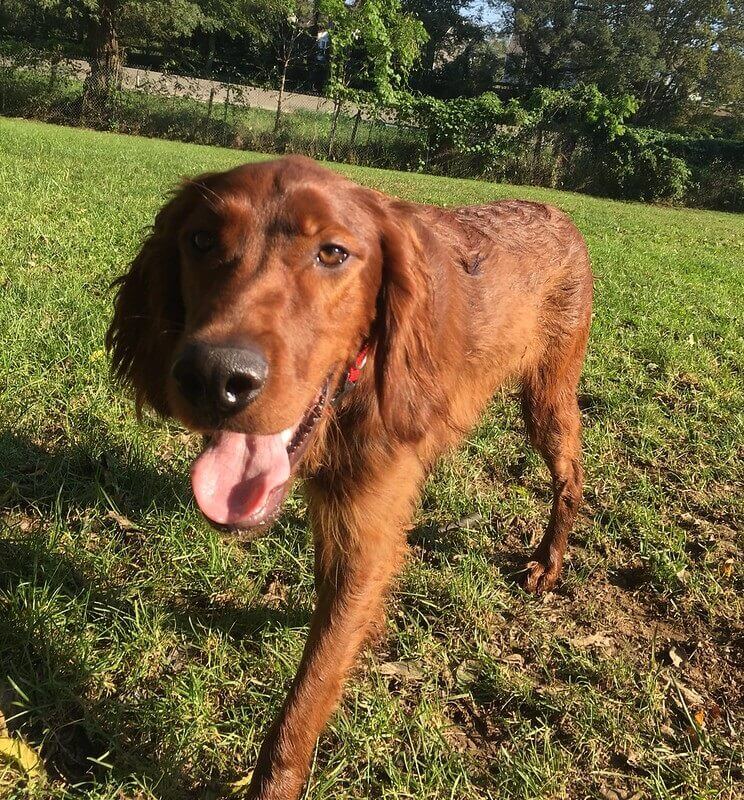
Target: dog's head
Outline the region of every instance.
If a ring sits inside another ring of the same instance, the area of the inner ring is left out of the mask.
[[[412,441],[422,435],[437,387],[430,385],[430,299],[425,260],[414,223],[387,198],[358,186],[305,158],[291,157],[188,180],[158,214],[152,232],[126,275],[119,279],[114,318],[107,336],[115,373],[133,388],[139,405],[148,405],[208,437],[206,447],[191,469],[195,497],[206,518],[219,525],[243,529],[263,524],[276,515],[292,476],[340,384],[365,341],[369,341],[371,365],[365,381],[386,434],[396,441]]]

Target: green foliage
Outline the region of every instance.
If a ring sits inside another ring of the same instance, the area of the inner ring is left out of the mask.
[[[400,0],[364,0],[354,5],[348,5],[342,0],[319,0],[319,10],[328,23],[331,33],[331,67],[327,94],[337,100],[352,99],[361,91],[366,94],[368,103],[374,97],[381,104],[394,102],[396,93],[404,88],[412,67],[419,56],[421,47],[428,37],[421,22],[413,16],[402,11]]]
[[[637,109],[637,102],[629,95],[613,98],[604,96],[596,86],[578,86],[571,90],[539,89],[534,91],[522,106],[514,100],[505,106],[494,94],[485,94],[477,98],[458,98],[448,101],[419,96],[398,97],[397,111],[401,121],[424,129],[427,137],[424,167],[460,164],[453,174],[478,174],[494,178],[513,177],[515,172],[530,181],[540,180],[545,160],[554,162],[542,178],[553,185],[580,186],[587,191],[611,196],[653,201],[681,201],[686,194],[691,174],[684,160],[671,154],[661,143],[639,134],[628,127],[627,122]]]
[[[626,94],[616,97],[609,97],[601,93],[596,85],[579,85],[570,91],[539,88],[535,90],[525,103],[527,109],[532,112],[532,124],[537,127],[570,132],[574,136],[583,136],[600,145],[612,141],[626,131],[626,122],[638,109],[638,103],[634,97]]]
[[[23,13],[17,20],[17,24],[23,24],[23,16],[36,13],[43,26],[54,30],[55,26],[68,37],[73,38],[85,34],[90,21],[99,19],[103,11],[109,9],[115,15],[117,31],[123,39],[125,46],[188,36],[205,21],[204,11],[198,0],[22,0],[9,0],[5,13],[13,13],[13,7],[23,8]],[[211,0],[212,6],[219,0]],[[204,2],[204,8],[211,4]]]
[[[560,89],[581,81],[597,84],[604,93],[612,95],[631,93],[639,99],[639,112],[644,119],[665,125],[688,114],[689,110],[707,103],[716,107],[734,107],[743,98],[744,50],[742,46],[742,3],[738,0],[602,0],[590,3],[579,3],[568,0],[495,0],[491,3],[503,12],[507,31],[519,47],[519,54],[512,60],[508,78],[525,92],[536,86]]]
[[[382,103],[377,92],[348,89],[363,112],[355,117],[285,113],[278,128],[275,114],[220,104],[218,112],[205,104],[184,98],[160,98],[133,91],[118,92],[109,120],[86,122],[104,129],[275,152],[300,152],[326,158],[333,140],[338,160],[446,175],[568,188],[605,196],[645,201],[678,203],[744,211],[744,145],[739,141],[684,136],[630,126],[629,119],[636,107],[633,97],[608,98],[592,86],[579,86],[571,90],[537,90],[523,103],[513,99],[504,104],[496,94],[446,100],[395,90],[392,103]],[[80,83],[59,77],[55,83],[38,71],[8,69],[0,75],[0,113],[34,117],[77,126],[81,118]],[[0,48],[1,52],[20,58],[18,51]],[[270,117],[275,121],[268,131],[265,122]],[[32,61],[35,70],[43,69]]]
[[[626,197],[646,201],[660,201],[675,202],[683,199],[690,183],[691,171],[684,160],[671,154],[665,146],[657,141],[649,141],[641,132],[634,130],[627,130],[613,141],[612,147],[608,149],[605,174],[602,178],[602,182],[611,196]]]

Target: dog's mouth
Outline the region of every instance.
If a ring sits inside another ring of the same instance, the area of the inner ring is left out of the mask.
[[[214,431],[208,438],[205,448],[192,465],[191,478],[194,496],[203,515],[214,525],[231,530],[246,530],[265,525],[276,517],[289,489],[293,472],[306,448],[327,404],[330,385],[330,375],[297,424],[276,434],[259,435],[221,430]]]

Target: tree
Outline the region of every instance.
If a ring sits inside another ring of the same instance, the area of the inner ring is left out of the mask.
[[[334,96],[344,95],[353,86],[371,91],[383,99],[392,99],[394,92],[404,85],[427,37],[424,27],[416,17],[403,11],[400,0],[361,0],[356,5],[347,6],[344,0],[320,0],[319,7],[322,15],[327,21],[331,39],[331,60],[330,93]]]
[[[113,92],[120,85],[123,62],[118,31],[121,6],[119,0],[99,0],[94,7],[89,8],[88,19],[88,51],[90,71],[85,83],[83,98],[83,112],[85,116],[98,115],[107,116]]]
[[[504,17],[507,33],[515,38],[521,52],[521,65],[516,76],[519,84],[526,88],[536,87],[559,88],[572,82],[576,53],[580,45],[578,30],[578,17],[581,7],[577,0],[513,0],[507,3]],[[600,36],[595,43],[600,45]]]
[[[347,6],[344,0],[320,0],[319,10],[328,23],[331,39],[331,63],[328,93],[334,100],[335,106],[329,141],[329,156],[332,149],[339,115],[345,99],[355,99],[361,103],[380,105],[393,103],[396,92],[405,86],[412,67],[420,55],[421,47],[428,37],[423,25],[414,15],[403,12],[400,0],[362,0],[353,6]]]
[[[248,37],[266,47],[268,36],[264,22],[264,11],[272,7],[270,3],[263,0],[195,0],[201,11],[201,18],[198,24],[198,29],[206,35],[207,47],[205,63],[201,71],[208,76],[212,74],[217,45],[218,34],[228,40],[233,40]]]
[[[54,32],[57,38],[66,36],[84,41],[91,70],[85,82],[83,97],[83,111],[86,116],[107,118],[111,111],[112,99],[121,82],[121,74],[124,58],[125,47],[133,42],[182,37],[192,32],[204,16],[195,0],[28,0],[24,5],[24,16],[32,14],[38,18],[47,33]]]
[[[744,1],[736,0],[729,3],[720,23],[717,27],[717,38],[712,51],[709,56],[705,75],[701,81],[700,87],[701,99],[714,110],[724,110],[739,119],[739,126],[744,120]]]
[[[293,63],[305,58],[310,38],[309,32],[315,21],[315,3],[311,0],[268,0],[262,10],[262,14],[268,35],[266,39],[271,50],[278,70],[278,96],[274,127],[275,132],[279,131],[283,109],[283,103],[288,72]]]
[[[422,48],[421,57],[411,76],[411,84],[416,89],[435,96],[452,96],[463,93],[476,94],[491,88],[494,81],[488,81],[484,70],[497,46],[491,39],[492,26],[486,24],[474,13],[471,0],[402,0],[402,9],[421,20],[428,37]],[[479,71],[481,76],[472,82],[479,87],[468,86],[468,79],[473,77],[473,71]],[[492,63],[493,72],[498,72],[497,63]]]
[[[425,75],[419,71],[417,78],[412,78],[412,85],[433,95],[442,98],[473,97],[496,90],[504,77],[506,58],[506,46],[501,38],[493,36],[482,38],[480,35],[462,46],[459,50],[441,58],[433,73]]]
[[[736,29],[734,8],[741,0],[674,0],[504,0],[494,0],[493,4],[504,11],[505,31],[515,39],[521,51],[521,62],[517,71],[518,82],[525,90],[535,86],[556,88],[581,82],[597,84],[603,92],[610,94],[632,92],[640,101],[639,119],[671,122],[701,96],[707,83],[713,85],[707,78],[711,69],[720,68],[720,75],[738,63],[734,48],[724,43],[724,32]]]

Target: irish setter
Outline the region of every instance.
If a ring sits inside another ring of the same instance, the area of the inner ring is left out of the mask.
[[[308,159],[293,156],[188,180],[158,214],[152,232],[119,285],[107,341],[116,375],[133,389],[139,406],[146,404],[205,436],[205,448],[190,470],[194,496],[206,519],[222,529],[243,530],[268,525],[278,514],[295,476],[304,477],[314,542],[317,601],[304,654],[289,694],[260,751],[248,796],[262,800],[295,800],[305,785],[315,742],[341,695],[343,680],[365,640],[382,618],[385,593],[404,560],[406,537],[425,476],[440,455],[463,438],[498,387],[511,380],[519,385],[527,432],[552,474],[553,506],[546,532],[526,566],[525,588],[540,593],[555,585],[582,493],[579,410],[576,393],[589,332],[593,282],[586,246],[566,214],[539,203],[511,201],[448,209],[404,202],[355,184]]]

